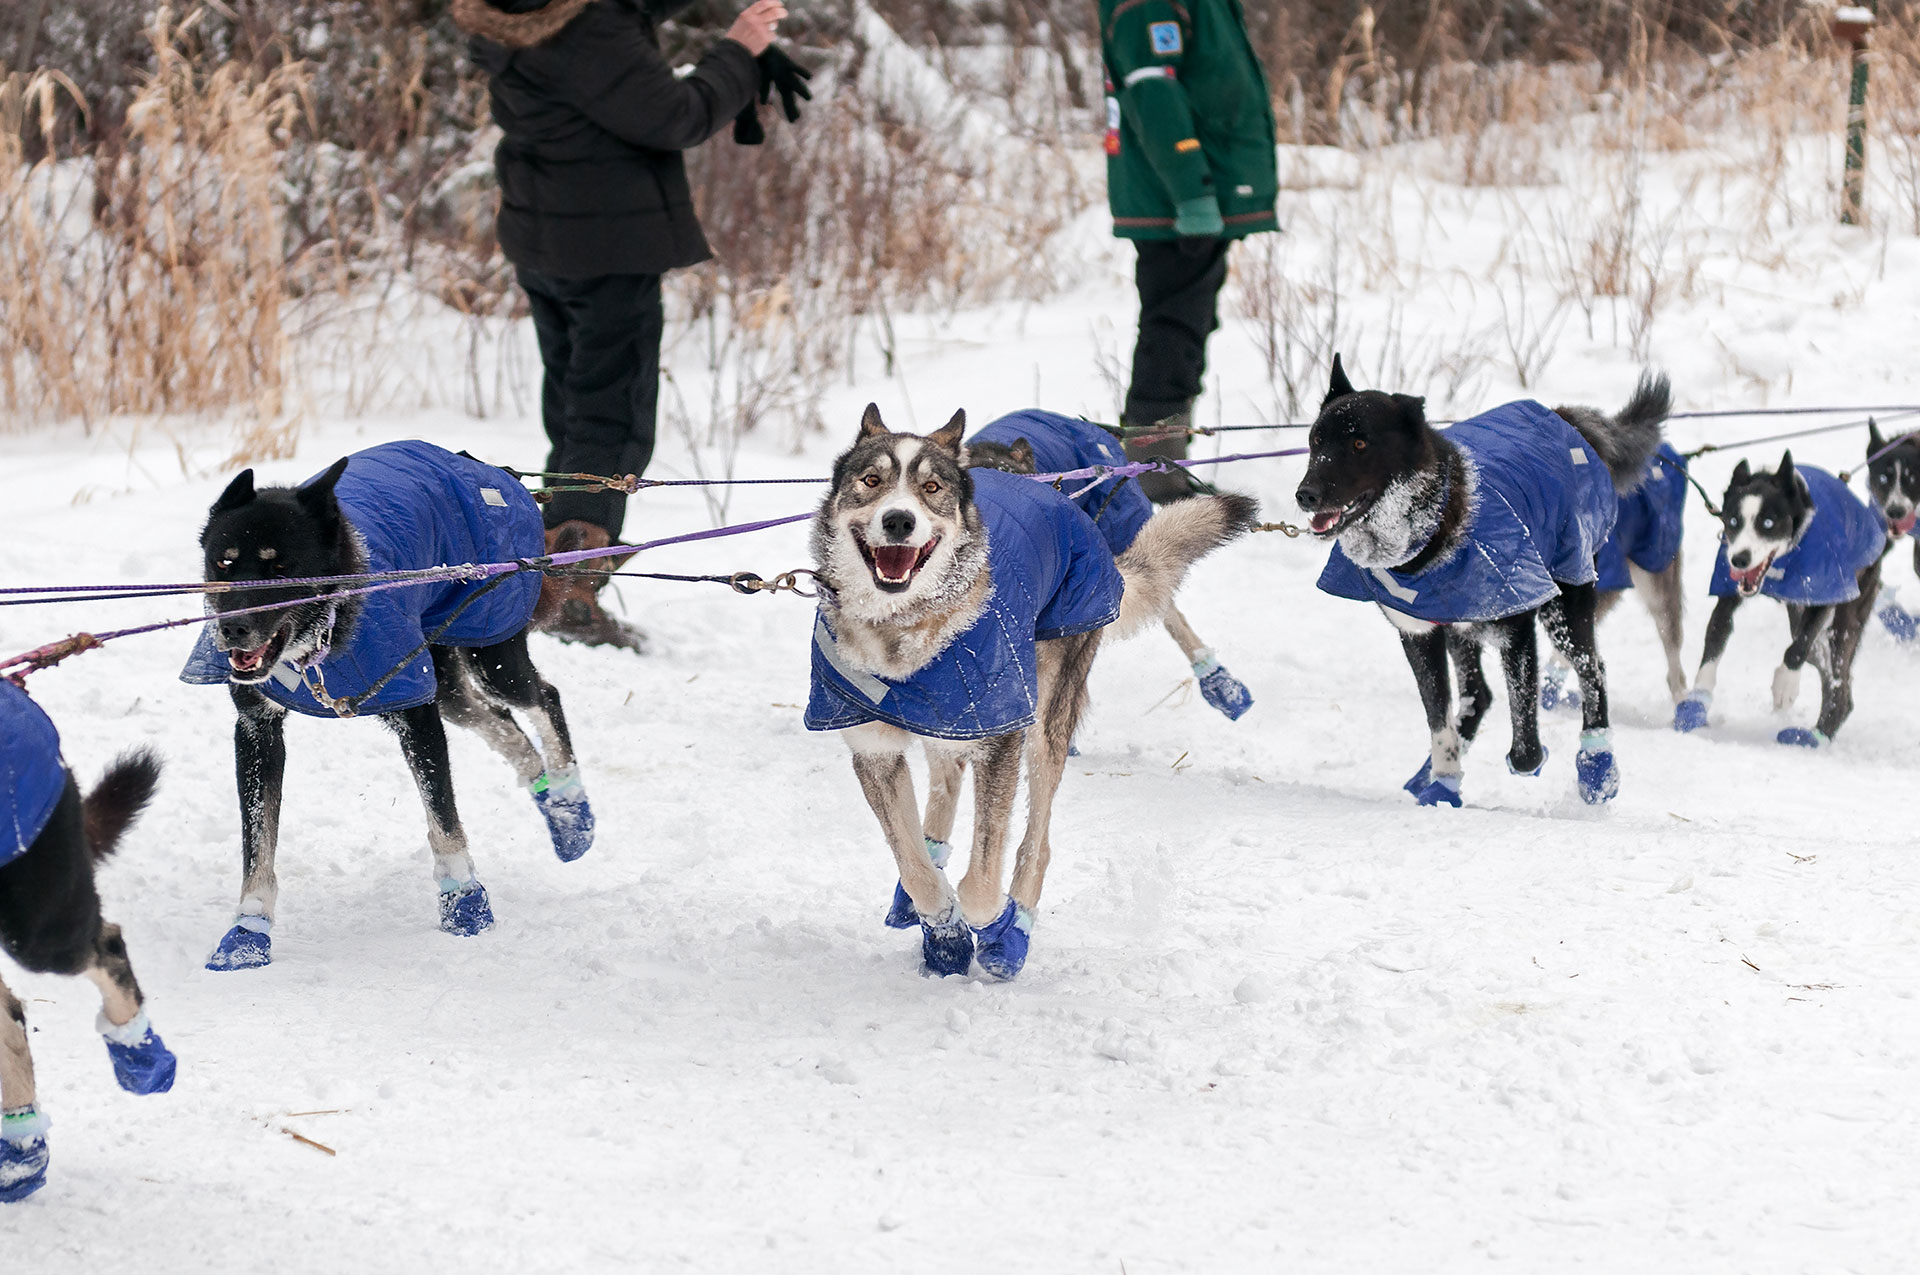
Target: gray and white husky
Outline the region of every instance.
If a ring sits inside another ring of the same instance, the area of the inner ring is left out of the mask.
[[[822,650],[841,674],[873,689],[875,706],[953,650],[952,659],[966,655],[977,625],[1006,614],[1003,597],[1021,586],[999,579],[982,500],[997,492],[992,518],[1008,507],[1032,508],[1022,523],[997,523],[1007,536],[1078,535],[1074,553],[1095,545],[1099,561],[1077,558],[1089,572],[1117,573],[1125,588],[1113,608],[1089,621],[1086,630],[1045,637],[1028,611],[1009,647],[1029,652],[1035,686],[1027,726],[968,738],[958,721],[941,720],[913,730],[878,716],[842,728],[845,717],[818,719],[810,703],[808,726],[840,730],[851,750],[854,771],[894,854],[902,888],[891,922],[922,927],[927,970],[941,974],[967,973],[978,937],[981,968],[1002,979],[1019,973],[1048,864],[1050,812],[1070,743],[1086,701],[1089,672],[1108,624],[1118,638],[1165,619],[1188,568],[1206,553],[1252,528],[1258,505],[1246,496],[1200,497],[1162,508],[1116,562],[1085,515],[1041,484],[993,471],[966,468],[963,412],[926,437],[889,431],[875,405],[867,406],[855,445],[835,462],[831,488],[813,524],[812,543],[822,588],[822,615],[816,630],[816,689]],[[969,761],[976,766],[974,831],[969,865],[956,891],[935,859],[953,829],[960,785]],[[1010,892],[1003,885],[1005,851],[1023,757],[1028,779],[1028,822],[1015,856]],[[930,788],[924,820],[916,800],[905,754],[916,736],[927,750]]]

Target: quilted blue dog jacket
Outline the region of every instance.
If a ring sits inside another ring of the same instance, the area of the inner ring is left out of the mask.
[[[961,740],[1001,735],[1031,725],[1037,713],[1036,641],[1092,631],[1113,622],[1119,612],[1124,585],[1105,539],[1081,510],[1045,483],[1000,471],[974,469],[975,501],[985,526],[992,591],[979,619],[927,665],[906,680],[890,681],[851,666],[840,651],[834,637],[832,611],[823,604],[816,617],[805,725],[811,730],[836,730],[880,720],[924,736]]]
[[[1023,437],[1032,445],[1038,473],[1060,473],[1093,466],[1118,466],[1127,463],[1121,447],[1111,434],[1090,422],[1033,408],[1003,416],[978,431],[968,442],[986,442],[1008,447]],[[1111,479],[1075,497],[1074,502],[1095,522],[1116,558],[1129,547],[1154,510],[1136,481]],[[1079,491],[1094,480],[1076,479],[1062,483],[1068,493]]]
[[[1597,559],[1599,590],[1614,591],[1633,587],[1628,562],[1648,572],[1659,572],[1670,566],[1680,549],[1687,492],[1686,461],[1668,443],[1662,443],[1639,488],[1619,498],[1618,518]]]

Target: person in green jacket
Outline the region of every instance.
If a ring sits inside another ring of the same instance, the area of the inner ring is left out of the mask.
[[[1240,0],[1099,0],[1106,91],[1109,198],[1116,236],[1134,241],[1141,315],[1123,421],[1134,434],[1156,425],[1184,432],[1201,389],[1207,338],[1217,326],[1217,295],[1226,277],[1228,245],[1238,237],[1278,229],[1275,127],[1266,79],[1253,52]],[[1194,486],[1184,473],[1142,475],[1142,488],[1158,503],[1191,494]],[[1182,432],[1173,437],[1127,446],[1129,457],[1187,456],[1187,436]]]

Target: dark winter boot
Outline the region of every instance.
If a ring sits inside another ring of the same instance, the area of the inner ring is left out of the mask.
[[[544,575],[530,627],[573,643],[622,647],[644,655],[649,645],[646,635],[635,627],[611,616],[603,607],[598,596],[607,581],[606,572],[618,570],[631,555],[584,560],[570,568],[558,568]],[[613,542],[605,528],[580,520],[569,520],[546,531],[546,552],[550,554],[605,548]]]
[[[1132,409],[1122,418],[1128,432],[1123,446],[1129,462],[1158,458],[1187,459],[1189,439],[1186,433],[1191,421],[1191,405],[1158,417]],[[1187,470],[1173,472],[1140,474],[1137,479],[1142,490],[1154,504],[1164,504],[1191,496],[1199,489]],[[1170,436],[1157,438],[1153,435],[1165,430]],[[1148,440],[1136,443],[1135,438]]]

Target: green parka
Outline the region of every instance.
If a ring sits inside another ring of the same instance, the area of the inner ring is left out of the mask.
[[[1147,240],[1173,240],[1179,206],[1211,195],[1217,199],[1227,239],[1277,228],[1275,126],[1266,81],[1249,41],[1240,0],[1099,0],[1106,92],[1109,199],[1116,237]]]

